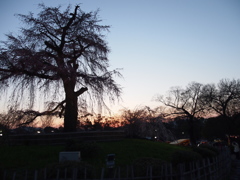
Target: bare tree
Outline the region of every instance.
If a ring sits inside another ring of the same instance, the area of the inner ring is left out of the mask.
[[[168,114],[165,115],[176,117],[177,116],[185,117],[188,121],[189,125],[189,134],[191,143],[194,145],[196,144],[196,140],[194,132],[196,127],[194,126],[194,122],[196,118],[202,116],[204,112],[206,107],[204,102],[201,100],[202,92],[203,85],[199,83],[193,82],[192,82],[184,89],[177,87],[172,88],[169,92],[169,95],[165,97],[161,95],[156,98],[156,101],[158,101],[162,103],[166,106],[170,108]]]
[[[230,126],[234,126],[234,117],[240,114],[240,80],[234,80],[236,79],[231,80],[227,79],[222,79],[216,86],[213,84],[208,84],[204,86],[204,95],[203,93],[204,100],[208,105],[211,111],[210,112],[222,117],[226,120],[228,120],[230,124]],[[228,127],[229,131],[232,127]]]
[[[28,106],[27,110],[20,110],[22,117],[27,114],[29,118],[23,123],[27,124],[32,123],[38,116],[47,115],[55,115],[64,116],[64,127],[65,131],[76,131],[78,112],[78,97],[83,98],[83,93],[88,96],[92,103],[95,102],[101,107],[106,106],[104,97],[109,97],[109,99],[114,101],[121,93],[121,88],[116,83],[113,78],[114,75],[122,75],[116,70],[112,71],[108,70],[109,64],[108,55],[109,49],[105,39],[105,34],[102,32],[108,32],[109,26],[101,25],[101,21],[98,17],[98,11],[86,13],[81,10],[79,6],[76,6],[72,13],[70,5],[61,13],[61,6],[55,7],[47,7],[43,4],[40,4],[41,11],[35,18],[33,13],[26,15],[18,15],[27,26],[22,28],[20,32],[17,36],[10,34],[7,35],[7,40],[3,42],[0,48],[0,76],[1,90],[14,87],[13,96],[15,100],[11,103],[21,103],[21,100],[25,100],[27,91],[29,95]],[[40,112],[33,110],[37,90],[52,99],[48,109],[44,112]],[[62,91],[66,96],[60,100]],[[82,104],[87,102],[80,99]],[[59,102],[55,102],[56,98]]]
[[[240,113],[240,80],[234,80],[236,79],[230,80],[226,79],[222,79],[216,86],[213,84],[209,84],[205,85],[204,90],[204,94],[205,100],[209,105],[209,106],[213,111],[219,115],[226,117],[231,117],[236,114]]]

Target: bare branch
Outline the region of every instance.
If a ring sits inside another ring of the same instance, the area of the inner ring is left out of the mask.
[[[19,115],[18,117],[18,121],[20,121],[22,119],[27,119],[27,121],[19,125],[19,126],[26,125],[27,125],[33,122],[37,117],[44,116],[55,116],[59,115],[61,118],[62,114],[61,114],[64,110],[64,106],[63,104],[67,101],[63,100],[65,101],[60,102],[56,107],[51,110],[45,111],[44,112],[40,112],[32,110],[21,111],[17,111]],[[59,109],[60,107],[60,111],[56,111]]]
[[[82,94],[89,89],[85,87],[83,88],[82,88],[76,92],[75,92],[77,96],[81,95]]]

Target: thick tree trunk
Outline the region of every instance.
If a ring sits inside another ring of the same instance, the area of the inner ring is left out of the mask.
[[[78,114],[78,108],[77,101],[78,97],[74,91],[74,88],[71,88],[71,86],[65,86],[66,100],[65,110],[64,119],[64,131],[67,132],[75,132],[76,130]]]
[[[65,112],[64,119],[64,131],[67,132],[74,132],[76,131],[77,121],[78,114],[77,101],[77,97],[73,98],[68,98],[68,100],[66,100]]]

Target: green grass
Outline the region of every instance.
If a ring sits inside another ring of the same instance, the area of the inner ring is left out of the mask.
[[[170,162],[172,153],[178,150],[183,150],[190,151],[189,148],[172,145],[166,143],[156,142],[146,140],[132,139],[125,139],[121,141],[111,142],[105,142],[97,143],[101,150],[99,154],[95,157],[89,158],[82,157],[82,161],[86,162],[94,166],[100,167],[105,165],[105,159],[107,154],[114,153],[116,156],[116,165],[119,166],[129,165],[135,160],[142,157],[150,157],[159,159]],[[58,163],[59,157],[59,152],[64,151],[64,146],[38,146],[0,146],[0,168],[40,168],[45,167],[50,164]]]
[[[100,144],[102,148],[104,151],[104,155],[111,153],[117,154],[116,155],[116,164],[121,166],[122,165],[130,164],[135,160],[142,157],[150,157],[163,160],[169,162],[171,159],[171,154],[177,150],[188,150],[188,148],[167,144],[168,143],[155,142],[147,140],[143,140],[135,139],[136,140],[131,139],[127,139],[121,142],[108,142],[102,143]]]
[[[40,168],[50,163],[57,162],[58,160],[58,155],[60,151],[62,151],[63,147],[59,146],[1,146],[0,149],[0,167],[7,168]]]

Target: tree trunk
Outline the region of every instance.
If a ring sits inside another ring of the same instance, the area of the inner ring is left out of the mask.
[[[77,101],[78,97],[74,91],[74,88],[70,88],[72,87],[70,86],[65,85],[66,101],[65,109],[64,120],[64,131],[67,132],[75,132],[76,130],[77,124],[78,112],[78,108]]]
[[[190,141],[193,147],[194,146],[196,145],[196,141],[195,128],[194,117],[190,117],[189,120],[189,135]]]

